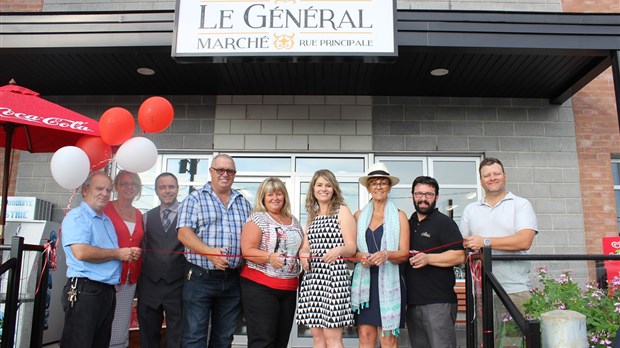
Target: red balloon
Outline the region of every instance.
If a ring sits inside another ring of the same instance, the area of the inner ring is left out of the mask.
[[[99,121],[99,129],[100,135],[104,142],[110,145],[120,145],[132,137],[135,127],[135,122],[132,114],[126,109],[118,107],[113,107],[104,112]]]
[[[108,163],[112,155],[112,149],[110,145],[104,142],[102,138],[94,136],[84,135],[76,142],[75,146],[81,148],[87,155],[89,159],[90,165],[90,171],[95,171],[105,167]]]
[[[169,127],[173,120],[174,115],[174,111],[173,107],[169,101],[162,97],[155,96],[147,99],[141,105],[138,112],[138,121],[141,128],[148,133],[155,133],[160,132]]]

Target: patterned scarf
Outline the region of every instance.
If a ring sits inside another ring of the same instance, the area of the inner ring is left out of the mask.
[[[379,267],[378,283],[381,321],[383,331],[382,335],[392,334],[398,337],[401,312],[401,297],[399,271],[399,265],[387,261]],[[358,262],[355,267],[352,284],[352,305],[353,311],[359,313],[361,309],[368,308],[369,304],[370,280],[370,269],[362,266],[362,262]],[[394,203],[388,200],[384,213],[383,235],[381,242],[380,250],[399,250],[400,230],[399,213]],[[365,236],[373,213],[373,205],[371,201],[361,212],[357,222],[357,246],[359,251],[367,253],[368,249]]]

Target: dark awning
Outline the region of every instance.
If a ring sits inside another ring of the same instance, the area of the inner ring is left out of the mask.
[[[560,104],[611,65],[611,57],[620,50],[620,14],[437,11],[399,10],[397,16],[397,38],[399,56],[387,62],[368,63],[354,57],[246,58],[231,59],[224,63],[182,63],[171,59],[171,48],[174,13],[170,11],[96,13],[0,13],[0,81],[8,82],[12,77],[20,84],[46,95],[162,95],[185,94],[219,95],[344,95],[543,98]],[[157,74],[144,77],[135,71],[141,67],[153,68]],[[447,68],[450,74],[440,77],[431,76],[430,71],[436,68]]]

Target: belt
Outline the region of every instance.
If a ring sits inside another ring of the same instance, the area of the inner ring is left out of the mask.
[[[191,267],[194,267],[206,273],[213,274],[220,274],[224,275],[231,274],[239,273],[240,269],[241,268],[228,268],[223,270],[215,269],[207,269],[192,263],[189,263]]]
[[[69,283],[72,279],[76,279],[78,283],[91,283],[102,286],[110,287],[114,288],[115,286],[110,284],[102,283],[104,282],[95,281],[85,277],[73,277],[68,279]]]

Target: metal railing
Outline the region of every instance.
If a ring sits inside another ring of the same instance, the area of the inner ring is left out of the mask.
[[[29,347],[41,347],[43,338],[44,318],[46,298],[46,293],[49,271],[50,262],[46,262],[46,257],[48,257],[44,252],[44,247],[40,245],[34,245],[24,244],[24,237],[12,237],[10,246],[4,245],[0,245],[0,250],[10,250],[9,258],[0,265],[0,276],[8,272],[7,281],[6,295],[4,299],[4,319],[2,325],[2,336],[0,344],[0,348],[11,348],[15,346],[15,337],[19,305],[21,300],[20,295],[20,283],[22,267],[22,263],[25,251],[41,252],[43,256],[37,258],[38,264],[36,269],[37,288],[39,290],[34,293],[34,304],[30,337],[30,343]]]
[[[493,348],[495,344],[494,339],[494,325],[493,320],[494,306],[493,295],[497,296],[513,319],[524,338],[526,348],[541,348],[541,340],[540,321],[526,319],[508,295],[493,273],[492,268],[492,261],[589,261],[620,260],[620,255],[600,255],[560,254],[545,255],[541,254],[500,255],[492,255],[490,248],[483,248],[481,253],[472,254],[468,259],[466,270],[466,284],[467,294],[466,299],[467,307],[466,311],[467,347],[476,347],[478,340],[478,322],[475,311],[478,306],[482,306],[482,327],[482,343],[484,347]],[[477,303],[475,296],[474,285],[472,275],[478,277],[481,299],[481,303]],[[472,266],[475,262],[477,271],[472,271]]]

